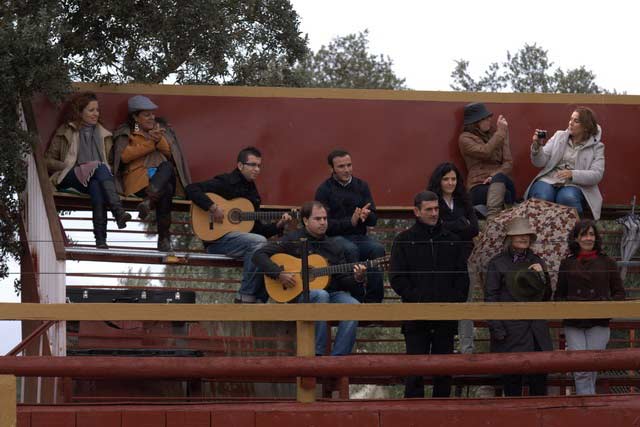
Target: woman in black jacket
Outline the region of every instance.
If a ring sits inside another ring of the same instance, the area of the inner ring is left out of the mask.
[[[590,220],[583,220],[577,223],[569,235],[569,247],[571,254],[561,262],[557,287],[554,299],[560,301],[584,301],[625,300],[625,291],[615,261],[606,255],[602,250],[600,235],[594,221]],[[601,350],[605,349],[610,338],[609,319],[567,319],[563,322],[568,350]],[[596,382],[597,372],[574,372],[576,395],[596,394]]]
[[[473,248],[473,239],[479,232],[478,221],[469,196],[465,189],[463,177],[456,166],[452,163],[446,162],[437,166],[430,177],[427,190],[434,192],[438,195],[440,218],[444,227],[458,236],[463,241],[469,243],[466,246],[468,251],[466,255],[467,259]]]
[[[465,263],[473,249],[473,238],[479,234],[478,221],[469,196],[465,188],[463,177],[454,163],[446,162],[437,166],[433,172],[429,181],[427,189],[438,195],[440,217],[443,227],[457,235],[463,241],[463,254]],[[458,324],[458,333],[461,353],[474,353],[474,325],[472,320],[460,320]],[[472,301],[473,290],[470,286],[466,301]]]

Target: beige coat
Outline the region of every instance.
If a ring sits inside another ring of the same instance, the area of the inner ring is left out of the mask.
[[[485,179],[498,173],[502,173],[510,177],[513,166],[513,160],[510,148],[508,134],[498,129],[486,143],[480,136],[470,132],[463,132],[459,138],[459,148],[465,162],[468,173],[466,181],[466,186],[468,191],[475,186],[483,183]]]
[[[79,132],[75,124],[71,123],[67,123],[62,125],[57,129],[51,142],[44,155],[51,182],[55,188],[75,166],[77,161],[79,146]],[[97,128],[99,132],[102,143],[99,148],[102,161],[108,166],[106,153],[109,153],[112,147],[112,134],[98,123]]]

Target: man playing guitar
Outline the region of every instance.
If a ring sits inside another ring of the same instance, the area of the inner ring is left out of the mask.
[[[222,223],[225,215],[224,209],[218,206],[205,193],[214,193],[226,199],[241,198],[248,199],[253,205],[256,211],[260,208],[261,200],[255,182],[261,170],[262,164],[262,154],[256,147],[247,147],[239,152],[237,159],[237,167],[232,172],[216,176],[210,180],[188,185],[185,190],[187,197],[196,205],[202,209],[210,211],[215,223]],[[240,288],[234,302],[239,303],[247,303],[266,302],[268,298],[264,286],[262,275],[256,273],[256,269],[252,262],[252,256],[257,249],[266,243],[267,238],[282,232],[286,224],[292,219],[290,215],[284,213],[277,223],[265,224],[257,220],[249,233],[234,231],[228,233],[215,241],[205,241],[204,245],[208,253],[215,254],[221,254],[243,260],[243,276]]]
[[[346,260],[342,247],[332,238],[327,238],[326,233],[328,224],[326,207],[318,201],[305,203],[301,208],[300,214],[305,227],[289,233],[283,237],[282,241],[269,243],[257,250],[254,255],[253,260],[259,271],[278,281],[285,287],[292,287],[296,285],[294,274],[285,272],[282,267],[274,263],[270,258],[273,254],[284,253],[297,257],[301,256],[302,249],[300,238],[307,238],[310,254],[318,254],[324,257],[330,265],[345,264]],[[363,288],[366,276],[366,269],[364,265],[356,264],[353,268],[353,273],[338,273],[331,275],[329,283],[325,289],[310,289],[310,303],[326,303],[359,304],[351,293],[359,293]],[[351,353],[355,342],[357,325],[357,321],[340,321],[331,355],[345,355]],[[316,324],[315,346],[317,355],[324,355],[327,341],[327,323],[319,320]]]

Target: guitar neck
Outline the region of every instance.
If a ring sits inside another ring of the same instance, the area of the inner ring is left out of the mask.
[[[293,216],[292,212],[286,211],[259,211],[257,212],[242,212],[240,218],[243,221],[257,221],[255,220],[264,221],[270,221],[279,220],[286,212]]]
[[[341,264],[331,265],[325,267],[317,268],[313,268],[310,273],[315,277],[326,276],[334,274],[347,273],[352,273],[355,265],[365,265],[367,269],[379,266],[380,259],[373,259],[375,260],[370,260],[359,262]]]

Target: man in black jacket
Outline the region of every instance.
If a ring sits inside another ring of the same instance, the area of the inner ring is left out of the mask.
[[[296,286],[294,274],[285,272],[282,267],[271,261],[270,256],[279,253],[284,253],[300,258],[302,248],[300,239],[305,237],[308,241],[310,254],[315,253],[325,258],[329,265],[347,264],[342,247],[334,239],[326,237],[327,223],[327,211],[324,205],[317,201],[305,203],[301,208],[301,217],[305,228],[286,234],[281,242],[271,242],[256,251],[253,261],[260,271],[272,278],[276,279],[286,287]],[[352,293],[359,293],[364,285],[366,268],[362,265],[355,265],[352,273],[339,273],[331,275],[327,289],[310,289],[310,302],[315,303],[359,304],[358,300],[352,297]],[[346,355],[351,353],[355,342],[358,321],[340,321],[331,355]],[[327,322],[319,320],[316,324],[316,334],[315,341],[316,355],[324,355],[327,342]]]
[[[231,199],[241,197],[249,200],[253,205],[256,211],[260,209],[261,200],[255,182],[261,170],[262,164],[261,152],[256,147],[247,147],[240,151],[237,158],[237,167],[231,173],[221,174],[207,181],[189,184],[185,189],[187,197],[201,209],[211,211],[216,222],[221,222],[225,214],[224,210],[213,202],[205,193],[214,193],[226,199]],[[257,219],[250,233],[233,231],[212,242],[204,242],[207,252],[213,254],[221,254],[243,260],[243,275],[241,286],[234,302],[239,303],[247,303],[266,302],[268,298],[264,286],[262,275],[256,273],[256,269],[252,262],[252,256],[257,249],[266,243],[267,238],[282,232],[285,226],[291,219],[291,215],[285,214],[276,224],[264,224]]]
[[[392,248],[389,274],[392,287],[405,303],[444,302],[466,302],[469,283],[465,259],[463,255],[464,248],[456,235],[442,227],[439,217],[438,195],[427,190],[417,194],[414,200],[414,213],[417,219],[415,224],[409,229],[401,233],[395,238]],[[404,321],[402,328],[405,339],[407,354],[453,354],[454,337],[457,329],[457,321]],[[405,382],[405,397],[424,397],[424,381],[422,376],[408,376]],[[434,376],[433,397],[450,397],[451,377],[445,376]]]
[[[344,247],[346,257],[348,262],[363,261],[383,257],[385,253],[384,246],[366,234],[367,227],[375,226],[377,222],[376,209],[368,184],[364,181],[352,175],[352,162],[350,154],[343,150],[333,150],[328,157],[328,164],[331,170],[331,176],[320,185],[316,192],[315,199],[328,207],[329,225],[327,236],[338,236],[337,241]],[[353,295],[366,303],[381,303],[384,296],[383,279],[383,272],[376,268],[371,268],[368,273],[366,291],[364,295]]]

